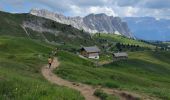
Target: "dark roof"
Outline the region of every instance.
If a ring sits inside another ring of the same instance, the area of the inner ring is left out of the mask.
[[[96,46],[92,46],[90,47],[83,47],[84,50],[88,52],[100,52],[100,49]]]
[[[119,53],[114,53],[112,54],[116,57],[128,57],[128,54],[125,52],[121,52]]]

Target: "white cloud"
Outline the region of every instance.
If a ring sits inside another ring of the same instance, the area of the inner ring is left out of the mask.
[[[122,15],[123,14],[122,16],[132,17],[133,16],[137,13],[138,13],[139,9],[137,8],[135,8],[130,6],[128,7],[124,7],[122,11],[123,11]],[[120,9],[121,9],[121,8],[120,7]]]
[[[1,0],[0,5],[1,6],[9,11],[11,11],[11,8],[12,7],[14,8],[15,12],[18,12],[27,11],[32,8],[36,7],[37,8],[46,8],[49,10],[56,11],[54,12],[64,13],[65,15],[78,16],[84,16],[90,13],[105,13],[108,15],[124,17],[139,17],[148,16],[158,18],[169,18],[170,20],[170,0]],[[7,9],[9,7],[10,9]]]
[[[104,13],[110,16],[118,16],[112,8],[108,7],[102,7],[96,6],[98,7],[91,7],[88,9],[89,13],[94,13],[95,14],[100,13]]]
[[[71,15],[78,16],[84,16],[84,12],[85,13],[83,10],[85,9],[82,9],[79,7],[75,5],[73,5],[70,7],[72,10],[70,12]]]
[[[110,16],[118,16],[112,8],[107,7],[103,7],[95,6],[97,7],[93,6],[88,8],[81,8],[75,5],[72,5],[71,8],[72,9],[69,13],[72,15],[79,16],[86,16],[88,14],[92,13],[96,14],[100,13],[104,13]]]

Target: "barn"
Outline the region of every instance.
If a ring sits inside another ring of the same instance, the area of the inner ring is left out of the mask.
[[[117,53],[113,53],[113,61],[123,60],[128,58],[128,54],[125,52],[119,52]]]
[[[89,47],[82,47],[80,51],[80,54],[85,57],[95,59],[99,59],[99,57],[100,49],[96,46],[93,46]]]

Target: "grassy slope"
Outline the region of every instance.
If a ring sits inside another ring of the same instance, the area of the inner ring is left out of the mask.
[[[47,55],[51,49],[53,47],[52,46],[40,43],[40,42],[22,38],[6,37],[0,37],[0,99],[3,100],[34,100],[32,99],[39,100],[53,100],[57,98],[60,100],[81,100],[85,99],[80,95],[80,93],[71,89],[65,88],[67,87],[62,87],[51,84],[44,79],[41,74],[40,70],[42,65],[46,64]]]
[[[98,35],[94,36],[94,38],[99,39],[105,39],[110,41],[111,42],[119,42],[124,44],[137,45],[142,46],[140,47],[145,47],[154,48],[154,46],[140,41],[127,38],[122,36],[109,34],[101,34],[99,38]]]
[[[52,30],[60,32],[55,35],[54,33],[50,33],[44,32],[43,33],[37,32],[27,28],[26,29],[30,35],[29,37],[33,38],[31,39],[43,40],[48,39],[48,41],[53,42],[53,41],[58,43],[65,42],[67,46],[65,47],[69,46],[72,48],[78,48],[82,45],[87,46],[95,45],[100,45],[97,40],[95,39],[99,37],[94,36],[93,40],[87,33],[80,30],[74,28],[70,26],[55,22],[51,20],[40,17],[35,16],[28,14],[13,14],[2,12],[0,12],[0,35],[6,35],[24,37],[28,37],[27,35],[21,26],[25,21],[29,22],[38,26],[39,26],[39,22],[43,24],[43,28]],[[127,44],[125,43],[138,45],[146,47],[154,47],[145,43],[127,38],[121,36],[113,35],[108,35],[104,34],[99,38],[103,38],[111,41],[112,42],[120,42],[125,44]],[[45,35],[45,39],[44,37]]]
[[[88,45],[93,45],[93,41],[89,35],[87,33],[72,27],[72,26],[67,25],[55,22],[51,20],[40,17],[34,16],[35,15],[25,14],[13,14],[2,12],[0,10],[0,33],[1,37],[3,35],[15,36],[20,37],[29,37],[33,39],[42,40],[48,39],[48,41],[53,42],[53,41],[58,43],[63,42],[64,42],[67,44],[72,44],[73,46]],[[35,26],[39,26],[40,23],[42,23],[42,27],[46,29],[49,29],[54,31],[58,31],[58,32],[55,36],[55,33],[41,32],[34,31],[28,28],[26,28],[26,29],[30,35],[30,36],[27,35],[24,30],[21,26],[25,21],[37,25]],[[45,35],[45,39],[44,37]]]
[[[19,36],[22,37],[20,36],[25,37],[27,36],[24,31],[20,25],[21,21],[23,18],[14,14],[11,14],[3,12],[0,11],[0,20],[1,18],[0,23],[0,35],[6,35]]]
[[[138,52],[130,53],[130,59],[127,61],[123,61],[116,63],[110,64],[100,68],[96,68],[93,62],[81,59],[73,54],[66,52],[60,52],[59,55],[60,60],[62,61],[61,66],[57,72],[60,76],[66,79],[90,84],[95,85],[101,85],[113,88],[120,88],[125,89],[131,91],[135,91],[152,95],[157,96],[161,98],[170,99],[169,81],[170,83],[169,76],[170,78],[169,71],[170,65],[168,56],[170,57],[169,53]],[[0,82],[3,84],[0,84],[0,97],[5,98],[25,99],[28,98],[32,99],[33,98],[37,99],[38,98],[52,99],[56,97],[63,99],[83,99],[78,92],[66,88],[60,87],[55,87],[47,82],[43,79],[40,73],[40,66],[45,63],[47,55],[43,55],[49,52],[51,47],[47,47],[47,45],[37,42],[30,40],[20,38],[4,37],[0,36]],[[101,45],[95,39],[99,37],[90,38],[80,31],[67,25],[60,24],[43,18],[25,14],[15,15],[17,14],[11,14],[0,12],[0,35],[9,35],[23,37],[27,37],[24,31],[20,26],[24,20],[29,20],[33,22],[40,20],[46,21],[47,28],[52,28],[50,24],[55,23],[55,29],[60,30],[62,35],[56,37],[52,34],[48,33],[39,33],[27,28],[27,31],[31,34],[31,38],[39,40],[44,39],[41,34],[44,34],[49,41],[55,41],[59,43],[64,41],[67,45],[62,45],[59,47],[72,51],[76,51],[75,48],[79,48],[81,44],[86,45],[95,45],[93,44]],[[144,47],[154,48],[154,46],[138,41],[115,35],[101,35],[100,40],[101,38],[109,40],[112,44],[112,42],[118,42],[126,44],[137,45]],[[79,33],[83,38],[76,38],[72,39],[67,37],[69,35],[73,35],[77,36]],[[102,57],[101,61],[102,60],[109,59],[112,57]],[[40,61],[42,64],[39,64]]]
[[[102,66],[103,67],[95,67],[93,63],[88,60],[85,60],[80,58],[73,54],[66,52],[61,52],[60,51],[59,56],[61,63],[59,69],[55,71],[55,73],[68,80],[81,82],[94,85],[100,85],[112,88],[118,88],[130,91],[138,92],[147,95],[156,96],[157,98],[166,99],[166,100],[170,99],[170,64],[169,60],[170,56],[170,52],[137,52],[129,53],[129,58],[127,61],[123,61],[117,62]]]

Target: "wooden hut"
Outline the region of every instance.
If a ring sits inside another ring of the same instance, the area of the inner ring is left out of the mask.
[[[125,52],[120,52],[118,53],[113,53],[113,61],[123,60],[128,58],[128,54]]]
[[[82,47],[80,51],[80,54],[85,57],[95,59],[99,59],[99,57],[100,49],[96,46],[93,46],[89,47]]]

